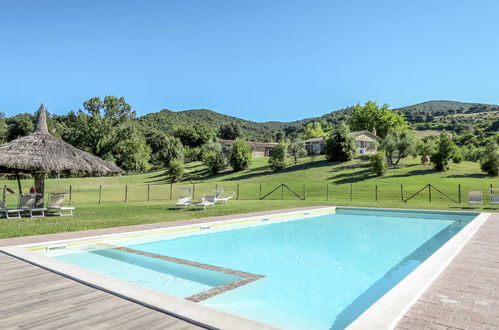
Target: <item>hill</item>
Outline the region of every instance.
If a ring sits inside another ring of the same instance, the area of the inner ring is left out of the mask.
[[[237,123],[241,128],[244,136],[249,139],[264,141],[269,141],[273,139],[274,135],[274,131],[280,129],[268,125],[222,114],[208,109],[197,109],[180,111],[176,112],[166,109],[156,113],[151,113],[138,118],[139,121],[143,126],[150,127],[167,132],[171,131],[172,127],[176,125],[194,125],[203,123],[215,129],[226,123]]]
[[[264,141],[273,141],[277,131],[293,132],[301,130],[308,122],[320,120],[336,124],[347,119],[352,108],[345,108],[327,113],[319,117],[315,117],[289,122],[274,121],[264,122],[256,122],[222,114],[211,110],[203,109],[188,110],[175,112],[166,109],[156,113],[151,113],[138,118],[144,127],[151,127],[164,131],[170,131],[174,125],[188,125],[204,123],[216,129],[224,123],[235,122],[241,127],[244,137],[251,140]],[[416,130],[440,130],[444,129],[457,132],[468,130],[473,131],[477,129],[486,130],[494,130],[498,125],[497,114],[499,110],[499,106],[495,105],[476,103],[470,103],[442,100],[434,100],[394,109],[405,117]]]
[[[484,130],[494,130],[498,123],[497,116],[499,109],[498,105],[459,102],[455,101],[438,100],[436,101],[430,101],[396,109],[395,110],[401,113],[415,129],[423,130],[432,129],[444,129],[457,132],[461,132],[467,130],[473,131],[477,129]]]

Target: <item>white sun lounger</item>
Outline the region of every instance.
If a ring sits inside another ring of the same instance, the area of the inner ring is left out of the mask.
[[[46,208],[38,208],[34,206],[36,201],[36,194],[24,193],[26,194],[21,194],[19,197],[19,201],[18,208],[23,210],[21,211],[30,215],[28,216],[30,217],[44,217],[45,215]]]
[[[176,204],[176,207],[179,208],[183,207],[185,210],[191,203],[191,196],[187,196],[185,197],[179,197]]]
[[[64,216],[73,216],[73,211],[75,208],[73,207],[63,206],[65,197],[68,194],[60,193],[52,193],[50,194],[49,195],[49,200],[47,204],[47,214],[49,215]]]
[[[223,203],[227,204],[228,200],[229,200],[233,197],[235,193],[232,191],[227,191],[225,196],[221,194],[221,195],[215,198],[215,203]]]
[[[24,210],[16,208],[15,209],[11,208],[8,208],[4,206],[0,200],[0,219],[4,214],[7,220],[8,219],[16,219],[21,218],[21,212]]]
[[[483,195],[482,191],[469,191],[468,196],[468,203],[471,205],[483,205]]]
[[[215,195],[204,195],[200,202],[193,204],[198,207],[203,207],[201,208],[206,209],[207,206],[214,206],[215,204]]]
[[[490,203],[492,205],[490,206],[495,205],[499,206],[499,188],[491,188],[490,191]]]

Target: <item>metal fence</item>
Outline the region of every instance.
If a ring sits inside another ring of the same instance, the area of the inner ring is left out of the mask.
[[[199,198],[206,194],[212,194],[215,189],[222,187],[226,191],[234,192],[233,200],[304,200],[334,202],[401,202],[409,204],[414,203],[434,203],[461,204],[467,203],[468,191],[481,190],[484,194],[484,202],[488,201],[488,192],[492,184],[458,184],[443,186],[437,186],[430,184],[383,183],[379,184],[322,184],[318,183],[302,184],[284,183],[280,184],[260,183],[231,182],[207,183],[152,184],[83,186],[71,185],[58,187],[57,192],[65,192],[69,194],[69,203],[78,204],[127,203],[132,202],[165,201],[175,200],[179,197],[181,188],[189,188],[193,198]],[[47,188],[47,193],[52,191]]]

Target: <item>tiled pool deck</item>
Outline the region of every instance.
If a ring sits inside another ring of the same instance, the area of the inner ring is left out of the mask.
[[[50,328],[101,329],[117,328],[124,329],[165,329],[189,329],[197,327],[190,323],[93,288],[11,257],[0,252],[0,329],[46,329]],[[499,329],[499,214],[493,214],[482,226],[440,276],[409,310],[398,324],[397,329]],[[283,211],[265,212],[162,223],[25,237],[0,240],[0,246],[6,246],[85,237],[174,226],[226,220],[248,216],[282,212]]]

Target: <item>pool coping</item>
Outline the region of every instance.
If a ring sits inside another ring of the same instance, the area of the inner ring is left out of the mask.
[[[266,220],[270,217],[279,217],[335,209],[330,206],[326,206],[279,212],[226,220],[214,220],[201,223],[175,226],[120,233],[91,236],[86,237],[25,244],[14,246],[0,247],[0,251],[24,261],[87,285],[118,296],[187,321],[193,324],[209,328],[268,329],[276,329],[276,327],[202,305],[180,298],[148,289],[101,274],[26,250],[29,247],[67,242],[79,242],[98,238],[129,235],[140,233],[153,233],[174,228],[196,227],[200,229],[208,225],[221,225],[243,221],[261,221]],[[341,207],[341,209],[354,209],[380,211],[463,214],[478,214],[473,220],[394,287],[349,325],[347,329],[382,329],[393,328],[418,298],[425,291],[452,260],[471,237],[487,219],[490,215],[489,213],[454,211],[441,211],[352,207]]]
[[[349,325],[346,329],[353,330],[368,330],[393,329],[416,301],[432,284],[459,253],[466,244],[486,221],[490,217],[491,213],[480,212],[476,217],[428,258],[367,309]],[[450,213],[453,211],[444,211]]]

